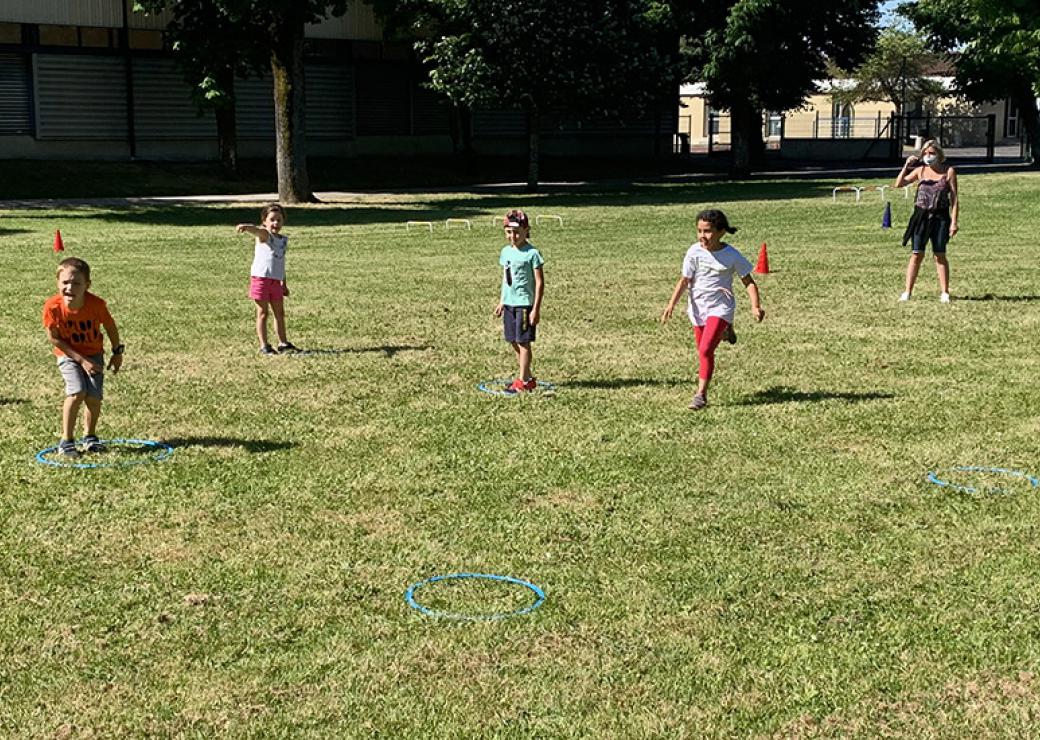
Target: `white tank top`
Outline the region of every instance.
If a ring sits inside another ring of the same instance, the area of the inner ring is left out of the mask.
[[[256,277],[268,278],[285,281],[285,257],[287,249],[288,236],[270,234],[266,243],[257,238],[254,247],[254,258],[251,268],[251,276]]]

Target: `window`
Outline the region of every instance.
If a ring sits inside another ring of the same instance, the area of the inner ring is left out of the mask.
[[[1013,138],[1019,136],[1019,112],[1017,104],[1011,100],[1007,100],[1005,109],[1006,111],[1004,126],[1004,136],[1007,138]]]
[[[707,111],[707,130],[710,135],[715,135],[719,134],[721,130],[720,119],[720,114],[716,111],[709,108]]]
[[[834,100],[832,106],[832,129],[831,134],[833,138],[848,138],[852,136],[854,125],[854,108],[849,104]]]
[[[779,113],[769,113],[767,118],[766,129],[766,137],[779,137],[782,135],[783,123],[783,115]]]

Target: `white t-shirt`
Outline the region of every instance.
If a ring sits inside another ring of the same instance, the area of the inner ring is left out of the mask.
[[[288,237],[283,235],[270,234],[266,243],[257,238],[255,242],[254,253],[254,258],[251,268],[251,277],[270,278],[281,281],[285,281],[285,259]]]
[[[709,251],[698,243],[694,243],[687,252],[682,265],[682,276],[690,280],[688,300],[688,315],[694,326],[703,326],[709,317],[715,316],[733,323],[736,302],[733,290],[734,275],[742,278],[752,272],[753,265],[732,246],[724,243],[719,250]]]

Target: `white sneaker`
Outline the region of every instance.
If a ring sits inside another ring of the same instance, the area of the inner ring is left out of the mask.
[[[941,303],[950,303],[951,298],[949,293],[944,292],[940,294],[939,299]]]
[[[899,297],[898,301],[903,302],[909,301],[910,297],[910,293],[908,292],[903,292]]]

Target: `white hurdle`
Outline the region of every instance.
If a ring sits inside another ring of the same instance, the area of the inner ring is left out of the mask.
[[[410,230],[412,226],[424,226],[428,227],[431,236],[433,232],[433,223],[429,221],[406,221],[406,230]]]
[[[470,230],[472,230],[472,223],[470,219],[460,218],[447,218],[445,221],[445,228],[450,229],[453,224],[464,225]]]
[[[540,214],[535,216],[536,225],[541,223],[542,218],[550,219],[554,219],[560,227],[563,225],[563,220],[561,216],[549,214]]]
[[[834,188],[832,192],[832,198],[835,203],[837,200],[837,192],[855,192],[856,203],[860,202],[863,188],[849,185],[850,186],[839,186]]]

